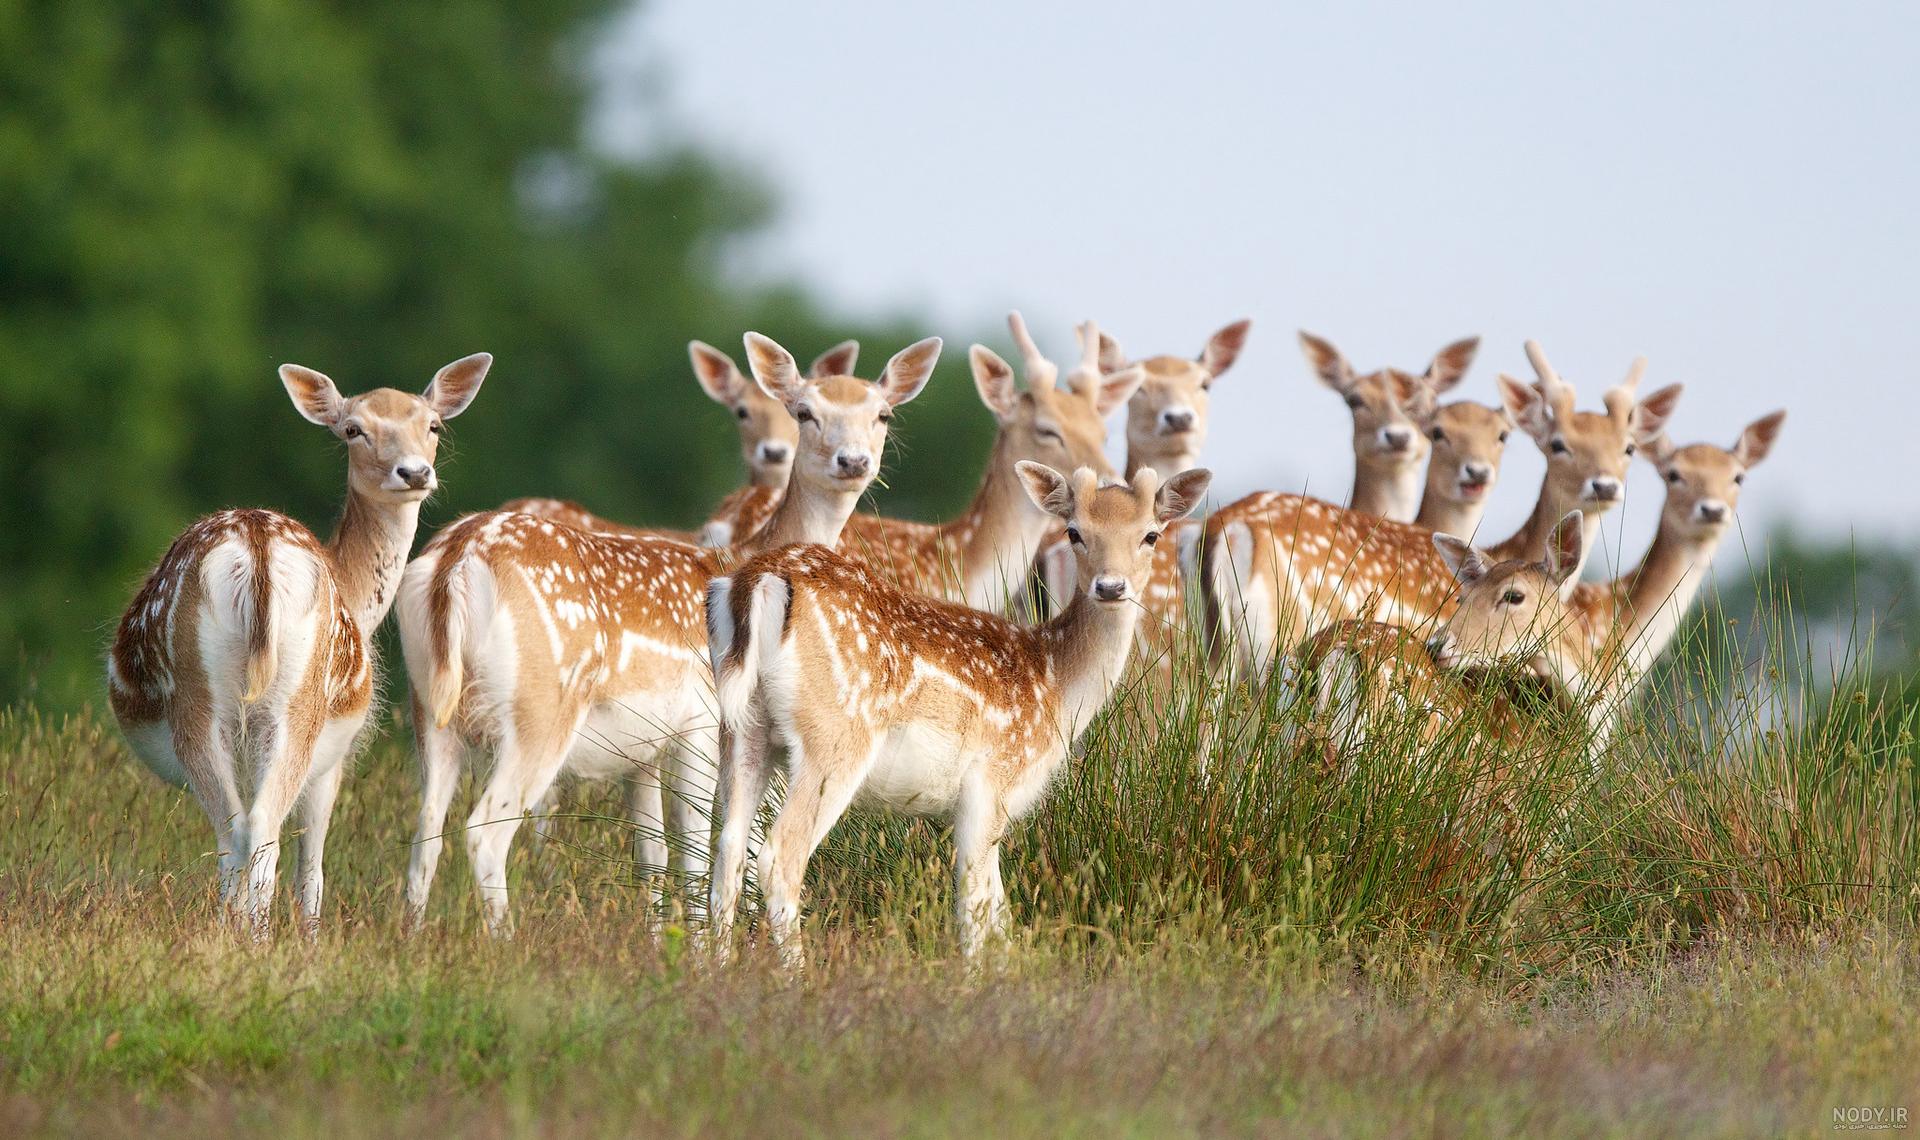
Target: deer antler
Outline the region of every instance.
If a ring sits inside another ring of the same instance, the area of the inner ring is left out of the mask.
[[[1549,363],[1539,342],[1530,339],[1525,342],[1525,351],[1539,379],[1539,389],[1557,418],[1564,419],[1573,412],[1574,393]]]
[[[1090,319],[1077,326],[1075,332],[1081,355],[1079,361],[1068,377],[1069,387],[1082,394],[1090,394],[1096,392],[1103,375],[1101,365],[1103,339],[1096,322]]]
[[[1058,367],[1043,355],[1029,333],[1023,317],[1017,309],[1008,314],[1008,324],[1016,346],[1021,354],[1029,388],[1051,388],[1055,386],[1059,372]]]

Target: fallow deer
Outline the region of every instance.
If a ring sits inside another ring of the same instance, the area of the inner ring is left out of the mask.
[[[1202,591],[1208,615],[1202,629],[1212,660],[1232,677],[1261,678],[1276,657],[1334,620],[1366,618],[1414,626],[1442,619],[1452,606],[1453,579],[1431,547],[1430,532],[1295,495],[1262,491],[1213,513],[1204,533]],[[1547,455],[1547,468],[1533,513],[1519,531],[1490,549],[1496,560],[1539,556],[1554,525],[1569,511],[1580,510],[1588,532],[1583,552],[1593,548],[1601,516],[1623,500],[1626,469],[1638,445],[1657,437],[1683,390],[1675,384],[1635,402],[1644,361],[1636,361],[1624,383],[1604,394],[1604,413],[1576,412],[1574,390],[1558,377],[1535,342],[1526,348],[1540,381],[1534,387],[1504,375],[1499,378],[1505,409]]]
[[[1012,367],[985,346],[973,345],[969,359],[978,392],[999,423],[996,438],[974,499],[961,515],[943,524],[925,524],[860,513],[849,520],[840,547],[843,554],[868,566],[886,582],[981,609],[998,610],[1023,588],[1036,554],[1051,527],[1051,517],[1033,506],[1013,475],[1016,462],[1039,461],[1060,468],[1088,467],[1103,475],[1112,472],[1105,454],[1105,416],[1130,398],[1143,381],[1145,370],[1132,366],[1108,375],[1099,366],[1100,336],[1092,321],[1080,326],[1081,361],[1061,382],[1058,366],[1041,354],[1018,311],[1007,318],[1026,370],[1026,389],[1017,388]]]
[[[719,547],[751,535],[769,520],[787,483],[798,428],[783,406],[742,375],[729,355],[697,339],[687,345],[694,371],[707,395],[736,416],[742,454],[749,473],[748,484],[726,495],[696,535],[662,528],[640,528],[608,520],[571,501],[548,498],[522,498],[503,503],[499,510],[531,514],[578,529],[612,533],[653,534]],[[852,374],[857,361],[858,341],[846,340],[823,353],[811,363],[807,374],[815,379]]]
[[[1070,478],[1038,463],[1021,462],[1017,474],[1036,507],[1066,523],[1080,565],[1079,586],[1065,613],[1036,628],[887,586],[860,564],[819,546],[792,547],[762,555],[710,587],[707,603],[711,650],[726,735],[716,812],[720,822],[709,913],[722,940],[737,914],[749,828],[768,786],[770,739],[786,744],[788,793],[762,847],[759,878],[774,938],[790,963],[799,961],[800,886],[810,855],[855,798],[905,812],[953,820],[958,914],[963,948],[972,955],[1009,921],[997,845],[1009,824],[1032,809],[1078,736],[1110,696],[1132,648],[1139,592],[1162,531],[1197,505],[1211,476],[1204,470],[1179,473],[1163,483],[1153,468],[1142,468],[1129,484],[1105,484],[1084,466]]]
[[[1441,349],[1422,376],[1388,367],[1360,376],[1332,343],[1303,330],[1299,335],[1303,353],[1321,381],[1343,397],[1352,413],[1355,478],[1347,509],[1402,522],[1412,522],[1418,510],[1422,468],[1431,447],[1419,421],[1430,412],[1437,398],[1458,384],[1473,363],[1479,344],[1479,337],[1464,338]]]
[[[716,551],[664,538],[580,531],[523,514],[494,512],[468,517],[437,536],[403,577],[398,616],[410,676],[423,773],[422,805],[408,879],[409,916],[417,923],[426,903],[441,846],[441,832],[465,745],[491,744],[495,764],[468,822],[467,843],[490,930],[510,932],[505,859],[522,818],[563,771],[584,778],[627,777],[641,863],[663,867],[661,775],[675,779],[673,830],[690,876],[704,873],[705,815],[715,735],[701,598],[707,580],[746,554],[795,542],[832,543],[877,472],[893,410],[918,394],[932,373],[941,342],[931,337],[895,354],[877,384],[846,376],[804,378],[790,354],[772,341],[750,332],[744,339],[754,377],[798,422],[796,456],[788,490],[768,525],[746,544]]]
[[[228,510],[194,522],[172,545],[122,618],[106,665],[111,706],[135,754],[162,779],[191,789],[216,832],[221,895],[258,937],[267,933],[283,823],[298,801],[304,825],[298,872],[302,923],[311,931],[320,921],[326,832],[348,758],[366,721],[373,688],[372,632],[386,614],[415,532],[420,505],[438,486],[434,462],[444,421],[462,413],[477,393],[493,359],[483,352],[443,366],[420,397],[385,388],[344,399],[327,375],[293,364],[281,365],[279,375],[300,415],[343,440],[348,457],[348,498],[334,535],[324,546],[304,525],[275,511]]]
[[[1421,419],[1421,427],[1431,446],[1425,489],[1414,525],[1432,532],[1472,536],[1478,527],[1499,471],[1506,441],[1515,423],[1507,407],[1491,407],[1470,401],[1457,401],[1436,407]]]

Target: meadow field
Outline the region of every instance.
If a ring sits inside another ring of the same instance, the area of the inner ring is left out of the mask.
[[[929,825],[853,815],[815,859],[808,969],[790,976],[757,944],[723,968],[697,950],[682,912],[645,913],[616,792],[575,788],[549,842],[515,856],[517,937],[501,944],[483,936],[460,842],[449,843],[427,930],[401,931],[401,883],[416,802],[408,731],[389,717],[345,787],[330,842],[327,924],[308,942],[287,921],[269,946],[247,944],[218,919],[209,830],[194,803],[140,771],[100,716],[5,712],[0,731],[0,1131],[10,1134],[186,1133],[572,1135],[747,1133],[779,1135],[1558,1134],[1626,1136],[1800,1134],[1894,1122],[1920,1100],[1920,966],[1912,940],[1920,890],[1912,711],[1844,681],[1833,695],[1731,691],[1726,666],[1664,676],[1598,768],[1574,741],[1500,780],[1453,763],[1415,770],[1390,735],[1337,759],[1299,736],[1277,694],[1219,696],[1183,677],[1162,712],[1140,691],[1114,702],[1035,818],[1015,828],[1006,853],[1016,938],[975,968],[954,946],[945,837]],[[1226,762],[1202,780],[1192,756],[1204,705]]]

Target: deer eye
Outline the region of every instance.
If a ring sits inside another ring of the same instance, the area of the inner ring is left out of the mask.
[[[1144,536],[1143,541],[1144,545],[1151,547],[1155,546],[1160,537],[1160,532],[1149,532]]]
[[[892,408],[881,410],[877,417],[878,421],[883,424],[890,423],[893,417]]]
[[[1676,470],[1669,470],[1666,474],[1666,481],[1670,484],[1678,484],[1681,480],[1680,473]]]
[[[437,435],[441,433],[443,429],[443,424],[437,420],[430,424],[429,429],[430,433]]]
[[[1078,545],[1083,545],[1083,540],[1081,535],[1076,526],[1069,524],[1066,533],[1071,544]]]
[[[363,430],[356,424],[347,424],[342,431],[343,438],[350,440],[361,438],[364,434]]]
[[[1733,478],[1734,485],[1743,485],[1745,476],[1744,473],[1738,473]]]
[[[802,407],[795,412],[795,418],[798,423],[810,423],[815,422],[815,416],[808,407]]]
[[[747,407],[741,406],[736,409],[736,414],[738,419],[745,420],[749,418],[749,413]]]
[[[1549,449],[1551,453],[1557,455],[1569,453],[1569,448],[1563,439],[1555,439],[1551,441]]]
[[[1508,439],[1509,435],[1509,431],[1503,429],[1498,436],[1498,442],[1504,444]]]
[[[1525,602],[1526,599],[1525,594],[1517,590],[1509,589],[1504,594],[1501,599],[1501,603],[1511,606],[1517,606]]]
[[[1063,442],[1063,437],[1058,430],[1050,426],[1036,425],[1034,431],[1037,438],[1044,440],[1049,440],[1057,442]]]
[[[1348,407],[1355,410],[1361,410],[1364,406],[1364,400],[1360,397],[1356,395],[1347,395],[1345,400]]]
[[[1630,443],[1625,446],[1625,455],[1630,458],[1636,454],[1637,449],[1635,445]]]
[[[1436,426],[1430,430],[1429,435],[1430,439],[1435,442],[1441,442],[1445,440],[1445,434],[1442,428]]]

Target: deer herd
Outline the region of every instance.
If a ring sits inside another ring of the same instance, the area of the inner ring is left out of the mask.
[[[269,933],[282,830],[300,808],[297,900],[304,929],[318,928],[329,816],[375,700],[374,631],[392,609],[405,662],[422,788],[404,895],[410,923],[423,921],[454,792],[470,759],[483,779],[462,832],[488,930],[511,933],[508,858],[520,826],[549,817],[563,781],[621,781],[642,867],[678,867],[717,956],[738,916],[755,826],[779,772],[785,784],[754,868],[771,940],[789,962],[799,961],[803,879],[811,855],[850,806],[935,817],[952,823],[959,941],[972,955],[1009,923],[998,843],[1040,800],[1088,724],[1117,693],[1166,693],[1174,657],[1191,645],[1211,699],[1242,687],[1293,686],[1337,747],[1353,748],[1381,718],[1414,719],[1406,763],[1436,763],[1419,745],[1476,711],[1480,745],[1521,763],[1538,714],[1500,694],[1503,677],[1544,687],[1589,725],[1588,754],[1599,757],[1635,688],[1675,635],[1735,511],[1745,473],[1769,454],[1785,413],[1756,419],[1729,446],[1672,444],[1666,433],[1681,387],[1640,393],[1641,361],[1589,411],[1535,343],[1525,345],[1534,380],[1498,377],[1498,403],[1441,402],[1473,365],[1478,338],[1448,344],[1423,371],[1357,372],[1326,339],[1299,335],[1310,370],[1351,408],[1355,481],[1346,505],[1268,491],[1204,511],[1210,473],[1199,466],[1216,382],[1235,364],[1250,331],[1244,320],[1218,330],[1196,355],[1134,359],[1090,321],[1077,328],[1078,355],[1064,376],[1015,313],[1008,318],[1021,370],[979,344],[967,361],[997,433],[970,505],[945,523],[908,522],[856,509],[880,473],[892,418],[927,385],[943,346],[933,337],[898,351],[872,381],[855,378],[858,345],[835,345],[804,370],[783,346],[745,333],[746,375],[726,353],[695,340],[689,351],[700,387],[735,417],[748,476],[696,533],[629,526],[555,499],[527,498],[454,521],[408,560],[444,424],[471,405],[493,361],[484,352],[445,365],[419,396],[382,388],[348,399],[326,375],[289,363],[279,374],[299,413],[340,439],[348,456],[348,502],[330,541],[276,511],[231,509],[195,522],[168,549],[123,616],[106,662],[111,706],[133,751],[156,775],[190,789],[214,826],[222,901],[255,938]],[[1636,454],[1667,484],[1656,539],[1638,566],[1608,582],[1582,580],[1603,516],[1620,505]],[[1526,523],[1500,542],[1472,544],[1515,428],[1541,449],[1547,469]],[[1234,764],[1234,744],[1203,721],[1196,764]],[[1106,458],[1108,418],[1126,407],[1124,476]]]

